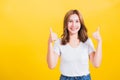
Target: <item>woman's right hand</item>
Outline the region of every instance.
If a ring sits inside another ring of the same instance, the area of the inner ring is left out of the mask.
[[[53,43],[52,42],[58,39],[57,34],[52,31],[52,28],[50,28],[50,31],[49,42]]]

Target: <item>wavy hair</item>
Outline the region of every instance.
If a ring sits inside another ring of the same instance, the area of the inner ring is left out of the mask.
[[[86,26],[85,26],[83,18],[81,14],[78,10],[71,10],[67,12],[64,18],[63,27],[63,34],[60,36],[62,36],[61,40],[61,44],[64,45],[69,42],[69,32],[67,27],[68,25],[67,26],[69,18],[69,17],[74,14],[77,14],[78,15],[81,26],[80,30],[78,32],[78,39],[83,42],[84,42],[88,39],[87,30]]]

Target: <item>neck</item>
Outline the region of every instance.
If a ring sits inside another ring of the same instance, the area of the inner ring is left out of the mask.
[[[73,41],[76,40],[74,41],[78,40],[78,34],[70,34],[70,42],[71,40]]]
[[[78,38],[78,34],[73,34],[68,37],[70,37],[69,44],[71,46],[75,48],[76,47],[79,45],[80,41]]]

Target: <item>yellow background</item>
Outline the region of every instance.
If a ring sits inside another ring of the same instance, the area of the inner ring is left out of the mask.
[[[54,70],[52,70],[48,69],[46,61],[47,49],[47,44],[49,33],[49,28],[52,27],[53,31],[57,33],[60,36],[62,33],[63,23],[63,19],[66,12],[71,9],[76,9],[80,10],[84,18],[85,23],[87,27],[89,36],[91,37],[95,45],[95,47],[97,46],[97,42],[92,38],[92,34],[96,29],[99,24],[100,26],[101,34],[103,41],[103,57],[101,67],[97,69],[95,68],[90,64],[90,70],[91,72],[92,80],[119,80],[120,78],[119,76],[120,72],[120,33],[120,0],[67,0],[0,0],[0,80],[59,80],[60,73],[59,68],[59,62],[57,66]]]

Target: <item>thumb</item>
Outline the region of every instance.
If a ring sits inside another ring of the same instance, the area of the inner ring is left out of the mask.
[[[99,25],[96,31],[99,32],[100,32],[100,27]]]
[[[50,34],[54,33],[53,32],[51,27],[50,30]]]

